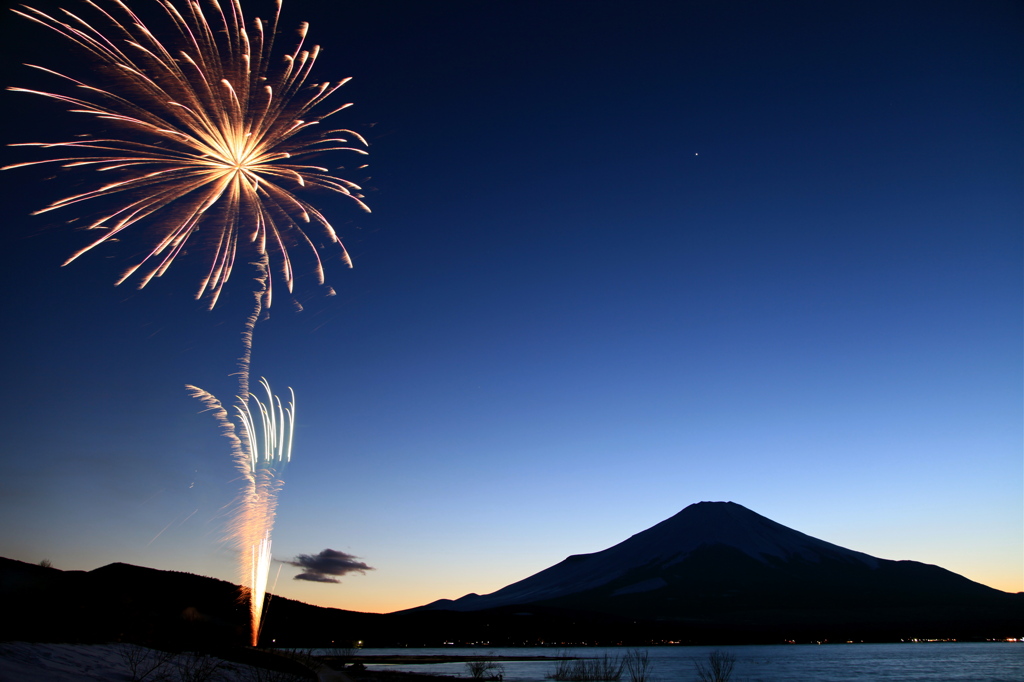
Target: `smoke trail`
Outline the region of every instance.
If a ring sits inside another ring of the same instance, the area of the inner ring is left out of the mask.
[[[266,306],[269,307],[271,293],[269,283],[268,258],[264,255],[260,262],[254,264],[257,270],[255,280],[258,285],[253,294],[254,306],[244,325],[241,337],[243,349],[242,353],[237,362],[238,390],[237,394],[238,410],[247,401],[250,394],[249,383],[251,364],[251,356],[255,326],[258,321],[266,299]]]

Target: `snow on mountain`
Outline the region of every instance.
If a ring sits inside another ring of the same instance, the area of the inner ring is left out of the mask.
[[[638,569],[665,569],[683,561],[700,547],[723,546],[737,550],[759,562],[767,563],[772,559],[786,561],[800,560],[813,563],[830,560],[872,569],[877,568],[879,560],[869,555],[840,547],[786,527],[733,502],[700,502],[687,507],[672,517],[612,547],[596,553],[571,556],[558,564],[488,595],[469,594],[457,600],[438,600],[424,608],[469,611],[553,599],[605,586]],[[664,578],[655,575],[621,587],[612,594],[621,595],[658,590],[667,585]]]

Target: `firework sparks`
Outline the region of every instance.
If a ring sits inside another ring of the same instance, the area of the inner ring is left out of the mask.
[[[56,162],[66,168],[89,169],[113,177],[95,189],[58,200],[37,214],[114,196],[119,203],[86,226],[102,234],[66,260],[65,264],[142,222],[149,242],[141,258],[118,278],[119,285],[140,270],[139,288],[165,273],[189,242],[200,240],[210,250],[209,264],[196,295],[214,307],[241,251],[271,265],[292,291],[294,276],[289,249],[303,248],[313,255],[319,283],[325,282],[320,254],[300,224],[317,223],[348,265],[352,262],[333,227],[315,207],[294,193],[304,187],[344,194],[368,211],[356,184],[331,174],[330,169],[302,162],[307,157],[340,150],[364,154],[365,139],[349,129],[318,130],[324,120],[351,105],[346,103],[323,113],[312,113],[348,81],[312,83],[310,76],[320,47],[305,48],[307,23],[300,26],[298,46],[275,66],[272,50],[282,3],[278,0],[272,21],[255,20],[247,26],[239,0],[226,0],[224,7],[212,0],[206,10],[195,0],[187,1],[180,11],[170,0],[154,0],[169,20],[168,41],[160,40],[122,0],[113,0],[110,11],[89,0],[85,3],[101,14],[108,33],[65,9],[61,19],[30,7],[12,11],[52,30],[87,51],[99,64],[98,74],[114,85],[87,83],[43,67],[29,65],[73,85],[77,96],[24,88],[10,89],[44,96],[68,104],[71,111],[95,117],[118,133],[114,138],[16,144],[59,151],[60,157],[10,165],[6,169]],[[267,268],[263,306],[271,305],[271,270]]]
[[[243,486],[231,532],[240,555],[241,581],[252,614],[252,644],[258,639],[271,556],[271,534],[283,465],[290,459],[294,421],[294,393],[287,409],[262,380],[268,398],[265,404],[248,391],[253,331],[262,310],[271,304],[272,276],[282,276],[290,293],[295,280],[290,249],[300,248],[312,254],[319,283],[325,283],[319,251],[301,225],[316,223],[351,268],[351,260],[333,227],[316,208],[295,193],[302,189],[318,189],[345,195],[369,212],[355,183],[332,174],[328,168],[307,163],[308,157],[343,150],[365,155],[366,140],[353,131],[319,125],[326,119],[351,105],[345,104],[319,114],[320,106],[348,81],[314,83],[310,77],[320,47],[305,48],[307,23],[300,26],[298,45],[274,66],[273,45],[282,6],[278,0],[271,22],[255,19],[248,26],[238,0],[195,0],[154,0],[168,24],[167,40],[158,37],[122,0],[109,0],[110,9],[88,0],[86,4],[101,16],[105,31],[66,9],[52,15],[27,6],[14,12],[57,33],[89,54],[97,66],[88,83],[40,66],[34,67],[73,86],[75,95],[22,88],[10,89],[40,95],[69,105],[70,111],[91,116],[112,133],[113,137],[81,137],[66,142],[37,142],[14,145],[56,150],[55,158],[8,165],[6,169],[50,163],[104,174],[97,188],[58,200],[38,213],[94,202],[108,207],[86,226],[100,236],[68,258],[64,266],[103,243],[137,232],[149,241],[140,258],[117,279],[118,285],[139,272],[139,289],[164,273],[189,244],[200,242],[209,252],[208,267],[195,294],[214,308],[239,256],[253,263],[257,269],[254,307],[242,331],[243,354],[238,361],[237,428],[217,398],[202,389],[187,387],[216,417],[228,439]]]
[[[239,425],[237,429],[218,399],[208,392],[194,386],[187,386],[190,393],[201,401],[213,413],[232,445],[233,460],[243,482],[230,534],[240,555],[240,579],[250,607],[252,645],[258,641],[271,559],[271,536],[279,491],[283,483],[280,477],[283,466],[291,460],[295,414],[294,392],[289,389],[291,400],[286,407],[273,393],[267,381],[261,378],[260,383],[266,393],[266,403],[251,394],[236,407]]]

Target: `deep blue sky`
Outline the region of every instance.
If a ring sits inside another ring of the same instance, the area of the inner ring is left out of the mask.
[[[935,563],[1004,590],[1024,590],[1024,466],[1022,462],[1022,181],[1024,177],[1024,7],[1015,1],[642,2],[558,1],[323,3],[285,0],[282,29],[310,21],[310,40],[325,46],[316,71],[323,80],[355,76],[338,97],[356,103],[342,118],[371,141],[366,195],[372,216],[339,197],[308,195],[333,220],[356,262],[350,272],[333,256],[328,267],[329,299],[305,277],[298,285],[299,314],[282,295],[256,331],[253,374],[298,392],[299,430],[274,533],[274,554],[284,560],[330,547],[360,556],[377,570],[333,586],[299,583],[286,565],[275,591],[314,603],[367,610],[390,610],[499,588],[573,554],[601,550],[699,500],[732,500],[805,533],[877,556]],[[5,171],[2,314],[5,321],[0,555],[86,570],[117,560],[233,578],[232,553],[220,539],[235,488],[224,439],[182,387],[193,382],[228,400],[250,286],[243,266],[213,313],[191,298],[201,265],[184,259],[146,290],[112,286],[126,253],[115,245],[58,267],[86,238],[63,225],[75,212],[28,215],[90,179],[29,169]],[[60,87],[19,61],[75,69],[60,39],[15,18],[3,17],[4,84]],[[4,92],[5,142],[69,139],[92,124],[41,98]],[[269,3],[245,2],[249,15],[266,16]],[[11,161],[39,158],[37,151],[8,150]]]

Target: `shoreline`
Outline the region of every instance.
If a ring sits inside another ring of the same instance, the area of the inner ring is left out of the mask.
[[[375,664],[385,664],[392,665],[446,663],[457,663],[477,661],[548,661],[575,660],[577,656],[543,656],[537,655],[527,656],[505,655],[463,655],[432,654],[428,655],[356,655],[343,658],[350,664],[360,663],[364,665]],[[325,656],[326,659],[335,659],[340,657]]]

